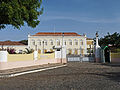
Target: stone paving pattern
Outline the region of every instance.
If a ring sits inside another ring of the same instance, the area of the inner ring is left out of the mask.
[[[0,90],[120,90],[120,64],[106,64],[94,63],[90,63],[82,62],[84,63],[78,62],[69,62],[66,67],[59,68],[51,70],[44,71],[30,74],[23,75],[11,78],[1,78],[0,81]]]

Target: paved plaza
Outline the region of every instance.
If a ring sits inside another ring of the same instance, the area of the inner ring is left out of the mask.
[[[66,67],[59,68],[51,70],[44,71],[40,72],[23,75],[15,77],[9,78],[0,78],[0,90],[120,90],[120,64],[102,64],[98,63],[78,62],[69,62]]]

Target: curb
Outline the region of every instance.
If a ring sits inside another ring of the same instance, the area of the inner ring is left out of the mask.
[[[54,69],[67,66],[67,64],[63,65],[57,66],[54,67],[50,67],[41,69],[32,70],[21,72],[9,74],[6,74],[0,75],[0,78],[4,78],[5,76],[5,78],[10,77],[14,77],[22,75],[27,74],[38,72],[48,70]]]

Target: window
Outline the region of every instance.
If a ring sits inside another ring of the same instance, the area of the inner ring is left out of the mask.
[[[66,41],[64,41],[64,45],[66,45]]]
[[[57,46],[61,45],[60,44],[60,40],[57,40]]]
[[[47,47],[47,40],[44,40],[44,43]]]
[[[78,55],[78,51],[79,50],[75,49],[74,54],[77,55]]]
[[[39,49],[38,48],[38,53],[41,54],[41,50]]]
[[[46,40],[45,45],[47,45],[47,41]]]
[[[51,42],[51,45],[53,45],[53,42]]]
[[[72,40],[69,40],[69,45],[72,45]]]
[[[85,53],[84,52],[83,48],[82,50],[81,48],[81,54]]]
[[[50,40],[50,45],[53,45],[53,40]]]
[[[78,40],[75,39],[74,41],[75,45],[78,45]]]
[[[41,41],[40,40],[39,45],[41,45]]]
[[[41,40],[36,41],[39,43],[37,44],[41,46]]]
[[[80,40],[80,44],[83,45],[83,40]]]
[[[72,49],[69,49],[68,52],[69,55],[73,54],[72,53]]]

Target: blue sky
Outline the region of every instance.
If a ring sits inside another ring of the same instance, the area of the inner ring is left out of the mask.
[[[9,40],[17,41],[20,40],[27,39],[27,37],[28,33],[33,34],[37,33],[38,32],[76,32],[80,34],[86,33],[87,37],[94,38],[96,30],[97,31],[99,31],[100,37],[101,37],[107,34],[107,32],[113,33],[115,32],[119,32],[120,34],[120,0],[43,0],[43,2],[42,6],[44,7],[44,11],[43,15],[40,16],[39,19],[41,21],[39,25],[35,28],[28,27],[26,24],[25,26],[20,28],[20,30],[14,29],[14,27],[10,26],[8,26],[4,29],[0,30],[0,41]]]

